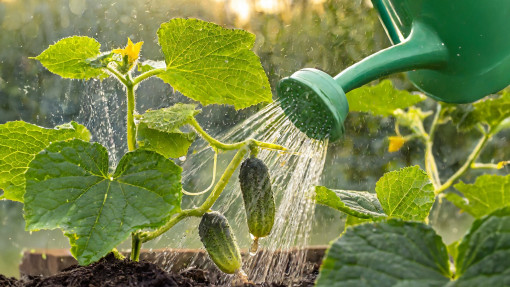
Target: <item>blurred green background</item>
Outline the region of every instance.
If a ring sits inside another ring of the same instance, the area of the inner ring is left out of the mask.
[[[0,0],[0,124],[14,120],[21,120],[48,127],[75,119],[90,128],[103,127],[101,134],[94,134],[94,138],[112,148],[114,161],[125,152],[124,125],[125,104],[121,87],[111,80],[89,82],[64,80],[52,74],[28,57],[37,55],[49,45],[64,37],[75,35],[83,35],[95,38],[102,44],[102,51],[124,46],[129,36],[135,42],[144,40],[142,58],[163,60],[155,34],[160,24],[174,17],[194,17],[231,27],[247,29],[258,36],[254,50],[260,56],[273,88],[278,80],[304,67],[316,67],[333,75],[368,55],[390,45],[369,1],[363,0],[105,0]],[[343,140],[330,145],[321,184],[332,188],[373,191],[376,182],[385,172],[409,165],[422,164],[423,147],[413,142],[397,153],[387,153],[387,136],[393,135],[393,119],[374,117],[364,114],[350,114],[346,124],[346,135]],[[59,231],[43,231],[30,234],[25,231],[20,203],[0,201],[0,273],[17,277],[17,265],[23,248],[44,248],[67,247],[68,243]],[[462,164],[468,149],[473,146],[476,134],[465,134],[458,136],[454,126],[442,126],[435,143],[439,167],[446,178]],[[461,214],[451,204],[444,202],[434,207],[430,220],[447,243],[460,238],[472,220],[469,215]],[[219,133],[253,114],[260,106],[238,111],[226,106],[205,107],[200,119],[206,129]],[[343,231],[343,216],[327,208],[316,207],[310,244],[326,244]],[[137,109],[143,111],[149,108],[163,107],[186,99],[158,80],[150,80],[140,87],[138,94],[152,96],[140,97]],[[509,159],[507,133],[495,138],[481,156],[485,161]],[[413,89],[403,75],[396,75],[393,80],[399,88]],[[434,108],[434,101],[426,100],[422,108]],[[470,173],[463,180],[472,181],[478,174]]]

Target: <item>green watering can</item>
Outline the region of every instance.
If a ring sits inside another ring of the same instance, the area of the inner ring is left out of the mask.
[[[451,103],[469,103],[502,89],[510,84],[510,37],[506,34],[510,21],[510,0],[372,0],[389,37],[394,45],[370,56],[350,67],[333,77],[317,69],[303,69],[280,81],[277,88],[279,101],[283,109],[292,122],[309,137],[318,139],[329,138],[334,141],[340,138],[344,132],[343,124],[348,112],[348,104],[345,94],[377,78],[398,72],[408,71],[408,77],[416,87],[435,100]]]

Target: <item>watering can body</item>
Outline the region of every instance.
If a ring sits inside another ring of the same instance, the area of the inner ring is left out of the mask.
[[[397,45],[405,42],[410,36],[417,22],[426,26],[438,36],[430,39],[428,45],[434,44],[443,47],[447,52],[447,59],[443,64],[433,67],[408,72],[409,78],[415,85],[429,96],[437,100],[453,103],[466,103],[475,101],[489,94],[499,91],[510,84],[510,35],[506,35],[510,13],[510,0],[447,0],[373,0],[374,7],[378,10],[382,22],[393,44]]]
[[[348,112],[348,104],[344,94],[380,77],[399,72],[408,72],[409,78],[417,88],[433,99],[451,103],[466,103],[475,101],[504,88],[510,84],[510,37],[505,36],[506,27],[510,17],[510,0],[371,0],[393,44],[394,45],[366,58],[343,71],[334,77],[315,69],[303,69],[286,78],[281,80],[277,88],[278,96],[284,110],[295,125],[312,138],[336,140],[343,135],[343,124]]]

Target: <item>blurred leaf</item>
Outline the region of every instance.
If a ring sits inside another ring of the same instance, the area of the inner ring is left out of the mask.
[[[506,207],[492,213],[491,215],[476,220],[472,225],[468,233],[462,240],[458,247],[458,254],[455,261],[457,280],[447,286],[508,286],[510,279],[510,208]]]
[[[324,205],[345,213],[352,216],[365,219],[372,219],[386,216],[383,211],[381,205],[377,199],[377,196],[368,192],[339,190],[331,190],[323,186],[316,186],[315,188],[317,205],[318,204]]]
[[[492,133],[496,133],[505,128],[509,128],[510,126],[509,121],[506,119],[510,118],[510,93],[504,90],[502,94],[497,96],[484,98],[470,105],[461,105],[457,106],[453,105],[443,104],[445,111],[443,112],[444,116],[450,118],[460,131],[468,131],[474,127],[477,123],[484,123],[488,125]]]
[[[38,56],[32,59],[39,60],[43,66],[51,72],[64,78],[77,79],[83,79],[87,80],[91,78],[102,78],[107,77],[107,75],[102,68],[98,68],[91,65],[91,59],[96,59],[100,54],[100,44],[94,39],[83,36],[74,36],[59,40],[59,41],[44,51]]]
[[[367,112],[374,115],[385,116],[391,116],[396,109],[403,109],[412,106],[424,100],[425,96],[417,94],[412,94],[407,91],[395,89],[391,81],[389,80],[384,80],[374,86],[364,86],[347,93],[347,97],[349,105],[349,110],[352,112]]]
[[[379,200],[385,213],[390,217],[399,218],[406,220],[423,221],[426,219],[435,200],[434,189],[427,174],[417,166],[403,168],[399,170],[386,173],[377,183],[375,189]]]
[[[157,76],[186,96],[200,102],[204,105],[215,104],[225,104],[234,105],[236,109],[242,109],[263,102],[272,102],[272,96],[271,91],[267,77],[258,57],[252,51],[255,39],[254,35],[246,31],[238,29],[227,29],[215,24],[206,22],[196,19],[174,19],[161,25],[158,31],[159,42],[165,57],[167,71]]]
[[[459,208],[467,212],[477,218],[484,216],[496,210],[510,205],[510,175],[505,176],[495,175],[482,175],[476,179],[475,184],[467,184],[460,182],[454,186],[459,191],[464,195],[465,199],[454,193],[448,193],[445,197]]]
[[[120,161],[114,173],[109,173],[108,155],[106,148],[97,143],[90,143],[79,140],[74,140],[67,142],[52,143],[46,150],[38,154],[30,164],[26,174],[27,183],[24,208],[27,230],[50,229],[61,228],[69,238],[72,253],[83,266],[98,260],[127,238],[133,232],[143,228],[157,228],[166,223],[169,217],[180,210],[181,196],[181,168],[173,162],[154,152],[139,150],[125,154]]]
[[[144,114],[139,116],[140,122],[145,124],[151,129],[157,130],[162,132],[173,133],[178,129],[183,126],[189,123],[192,118],[201,111],[196,109],[196,105],[190,104],[186,104],[178,103],[170,107],[152,111],[151,109]]]
[[[23,202],[23,195],[25,191],[25,174],[29,164],[37,154],[46,148],[50,143],[77,138],[87,141],[90,141],[90,133],[85,127],[74,122],[48,129],[34,125],[21,121],[15,121],[0,125],[0,189],[4,190],[3,198],[15,201]]]
[[[168,158],[177,158],[186,155],[190,146],[196,138],[196,134],[192,132],[188,133],[184,133],[177,129],[172,133],[162,132],[158,130],[148,128],[146,124],[140,123],[137,129],[137,137],[139,148],[157,152]]]
[[[497,127],[504,120],[510,117],[510,93],[505,91],[503,94],[496,98],[485,98],[473,104],[474,108],[474,118],[481,122],[485,123],[489,126],[491,130]]]
[[[472,115],[474,108],[472,104],[459,104],[461,105],[453,104],[441,103],[442,108],[441,112],[444,122],[451,120],[456,127],[459,132],[465,132],[471,130],[478,122]]]
[[[349,228],[329,249],[322,264],[316,286],[355,286],[359,287],[370,286],[388,287],[393,286],[444,286],[449,280],[450,274],[447,250],[441,239],[432,228],[424,224],[415,222],[405,222],[395,219],[383,222],[369,223]]]

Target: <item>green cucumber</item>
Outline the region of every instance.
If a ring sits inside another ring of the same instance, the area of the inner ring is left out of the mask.
[[[271,182],[269,173],[267,167],[262,160],[252,157],[245,160],[242,164],[240,169],[239,180],[243,198],[247,218],[247,222],[250,232],[255,238],[254,245],[258,240],[258,238],[264,237],[269,235],[274,224],[275,216],[275,203],[273,193],[271,187]]]
[[[233,234],[226,218],[221,214],[217,212],[210,212],[204,214],[199,225],[199,235],[202,242],[210,257],[220,270],[231,275],[241,269],[242,265],[241,253],[240,253],[234,234]]]

